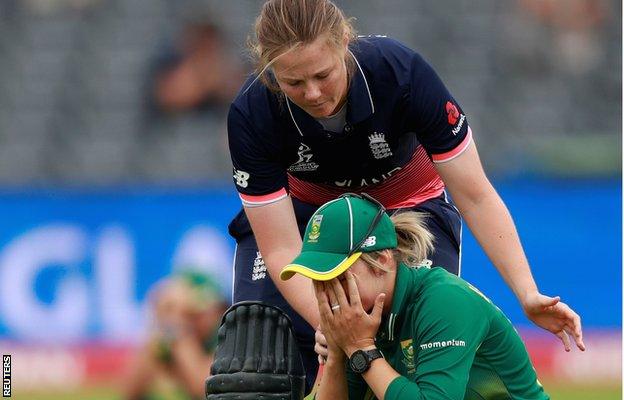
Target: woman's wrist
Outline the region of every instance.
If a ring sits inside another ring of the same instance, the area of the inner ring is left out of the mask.
[[[347,358],[343,352],[340,352],[340,354],[332,354],[330,353],[327,357],[327,361],[325,362],[325,366],[327,367],[336,366],[339,368],[344,368]]]
[[[341,351],[340,350],[335,352],[331,351],[329,353],[327,359],[326,364],[338,364],[343,365],[346,359],[346,355]]]
[[[532,304],[533,300],[536,296],[537,295],[539,295],[539,291],[537,287],[536,286],[532,286],[532,287],[522,290],[524,291],[519,292],[517,296],[520,303],[523,309],[525,309]]]
[[[359,350],[370,350],[376,348],[375,344],[374,339],[369,339],[371,340],[359,341],[358,343],[350,345],[345,348],[345,353],[347,358],[350,358],[353,353]]]

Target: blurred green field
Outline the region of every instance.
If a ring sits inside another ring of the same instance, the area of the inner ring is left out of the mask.
[[[610,385],[593,386],[561,383],[562,382],[553,383],[543,382],[546,389],[550,395],[552,400],[621,400],[621,385],[612,384]],[[120,392],[110,387],[93,387],[74,392],[51,392],[45,391],[24,393],[14,392],[13,398],[19,400],[118,400],[122,399]],[[167,398],[162,398],[162,400],[170,400]]]
[[[544,387],[551,397],[552,400],[622,400],[621,385],[597,386],[566,385],[559,382],[558,384],[548,384],[548,382],[544,382]]]

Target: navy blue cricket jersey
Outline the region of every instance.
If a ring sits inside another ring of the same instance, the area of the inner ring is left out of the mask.
[[[251,207],[270,203],[290,195],[309,204],[320,205],[346,192],[367,192],[391,209],[411,207],[441,195],[445,186],[432,163],[449,161],[463,152],[472,140],[466,117],[435,72],[420,55],[393,39],[377,36],[359,38],[350,45],[350,54],[357,64],[350,80],[347,103],[346,124],[342,133],[326,131],[320,123],[283,95],[272,92],[252,75],[231,106],[228,118],[229,145],[234,169],[234,181],[244,206]]]

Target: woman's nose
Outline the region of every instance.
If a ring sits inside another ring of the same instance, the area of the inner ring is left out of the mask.
[[[311,84],[306,87],[304,95],[307,102],[308,101],[313,101],[317,100],[320,96],[321,92],[318,86],[313,84]]]

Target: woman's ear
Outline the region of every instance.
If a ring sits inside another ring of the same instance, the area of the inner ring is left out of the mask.
[[[377,261],[378,261],[383,265],[385,266],[387,264],[389,255],[387,249],[379,252],[378,255]]]
[[[396,269],[396,263],[394,257],[394,255],[391,249],[385,249],[378,253],[379,254],[377,260],[380,264],[382,264],[385,270],[388,271],[392,271]]]

